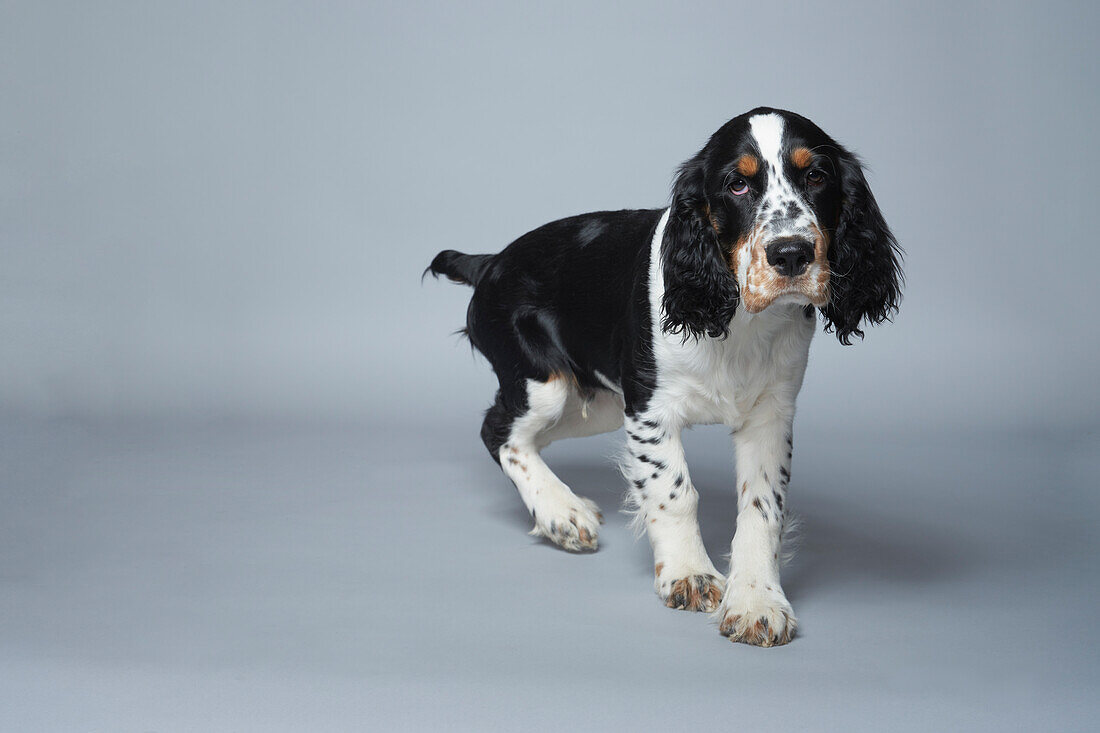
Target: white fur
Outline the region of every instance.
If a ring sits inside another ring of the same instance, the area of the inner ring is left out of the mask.
[[[797,623],[780,585],[779,572],[792,422],[816,321],[804,315],[801,300],[780,301],[756,315],[738,308],[726,339],[684,339],[661,329],[664,286],[661,247],[669,211],[664,212],[652,240],[649,290],[656,386],[644,412],[626,418],[628,441],[622,464],[630,486],[627,503],[635,514],[635,525],[646,530],[654,552],[656,592],[668,602],[677,580],[696,579],[722,591],[721,605],[700,601],[695,610],[716,610],[732,638],[766,644],[787,641]],[[594,502],[577,496],[549,470],[538,453],[553,440],[615,430],[623,423],[623,401],[620,387],[599,374],[608,388],[587,402],[567,378],[527,382],[529,410],[515,421],[508,441],[500,449],[501,464],[535,518],[534,534],[545,536],[570,550],[595,549],[600,516]],[[737,465],[738,518],[727,578],[722,579],[704,549],[697,518],[698,494],[689,477],[680,434],[687,425],[720,422],[733,428]],[[760,129],[762,145],[772,145],[774,130],[767,121]],[[753,639],[753,625],[765,619],[768,637]]]
[[[673,469],[641,487],[631,484],[631,499],[638,513],[637,522],[648,530],[656,561],[706,574],[714,569],[704,552],[696,518],[697,494],[686,474],[679,431],[694,423],[723,423],[733,428],[739,478],[735,484],[739,503],[737,531],[731,546],[731,561],[720,615],[752,613],[770,620],[772,630],[784,619],[778,630],[795,623],[779,583],[780,543],[785,514],[778,506],[785,498],[786,480],[780,471],[790,472],[789,445],[796,396],[801,386],[815,324],[797,303],[777,304],[756,315],[739,308],[726,339],[687,339],[664,332],[660,325],[664,290],[661,245],[668,216],[666,211],[651,242],[650,297],[654,357],[656,361],[656,388],[645,412],[627,425],[638,430],[645,420],[658,425],[663,438],[657,446],[644,444]],[[669,506],[666,488],[682,470],[684,478],[683,499]],[[633,481],[644,475],[648,464],[637,459],[632,445],[633,460],[627,467],[627,479]]]
[[[555,440],[568,437],[580,437],[613,431],[623,424],[623,404],[621,396],[611,392],[599,392],[590,400],[583,399],[567,378],[561,377],[544,383],[533,380],[527,382],[528,411],[514,421],[509,438],[500,448],[499,456],[502,469],[517,487],[521,497],[536,522],[530,534],[547,537],[564,548],[575,551],[596,548],[601,517],[598,506],[591,500],[576,496],[549,468],[541,458],[540,451]]]

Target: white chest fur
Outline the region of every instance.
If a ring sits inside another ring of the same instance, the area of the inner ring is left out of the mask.
[[[671,424],[688,425],[693,424],[724,423],[736,429],[763,396],[772,394],[782,403],[793,405],[801,384],[807,361],[809,345],[815,331],[815,319],[804,316],[803,305],[796,302],[776,303],[757,315],[740,308],[731,323],[729,335],[724,339],[705,338],[684,340],[680,334],[666,334],[661,327],[661,307],[664,289],[661,262],[661,244],[669,214],[667,210],[658,225],[651,246],[650,283],[649,295],[653,324],[654,355],[657,366],[657,385],[648,411],[659,413]]]

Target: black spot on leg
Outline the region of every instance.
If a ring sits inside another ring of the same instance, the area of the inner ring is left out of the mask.
[[[684,478],[682,474],[678,475],[674,483],[674,487],[678,488],[683,484]]]
[[[646,479],[634,479],[633,484],[638,490],[643,489],[646,483]]]
[[[646,454],[641,454],[637,456],[637,460],[644,463],[651,463],[651,461]]]
[[[656,429],[660,427],[659,424],[651,420],[644,419],[640,420],[641,424],[652,429]]]
[[[675,492],[670,492],[669,497],[670,500],[674,500],[676,497],[677,496]]]
[[[655,471],[651,474],[651,479],[657,479],[659,476],[659,472]]]
[[[790,474],[787,468],[780,466],[779,470],[784,479],[789,480]]]
[[[777,508],[781,511],[783,511],[783,500],[781,495],[777,492],[773,492]]]

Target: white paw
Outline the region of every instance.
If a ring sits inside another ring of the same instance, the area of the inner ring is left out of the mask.
[[[767,647],[788,643],[795,635],[797,628],[797,620],[790,605],[780,587],[757,582],[737,582],[729,581],[717,615],[720,620],[720,633],[732,641]]]
[[[535,520],[535,527],[531,530],[530,535],[545,537],[565,549],[576,552],[588,550],[595,551],[598,546],[598,527],[604,520],[596,502],[586,498],[569,495],[551,500],[542,501],[534,507],[532,513]]]
[[[669,608],[680,610],[712,612],[718,608],[723,593],[724,581],[712,568],[687,568],[659,562],[655,566],[655,587],[659,596]]]

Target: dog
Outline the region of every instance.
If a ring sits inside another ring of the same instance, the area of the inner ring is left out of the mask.
[[[496,255],[441,251],[425,271],[473,286],[464,333],[494,368],[500,386],[480,434],[490,454],[515,485],[534,522],[533,532],[570,551],[596,550],[602,517],[596,503],[573,493],[545,464],[539,452],[555,440],[626,429],[623,473],[629,483],[626,505],[652,544],[656,593],[671,608],[715,613],[721,634],[736,642],[770,647],[791,641],[799,625],[780,583],[781,546],[787,518],[795,407],[818,318],[845,346],[864,335],[862,326],[890,320],[901,300],[901,252],[866,181],[860,160],[804,116],[762,106],[727,122],[677,172],[669,208],[591,213],[555,221],[525,234]],[[698,495],[685,462],[680,431],[691,425],[717,423],[731,427],[736,458],[738,513],[728,574],[720,574],[704,549],[697,518]]]

